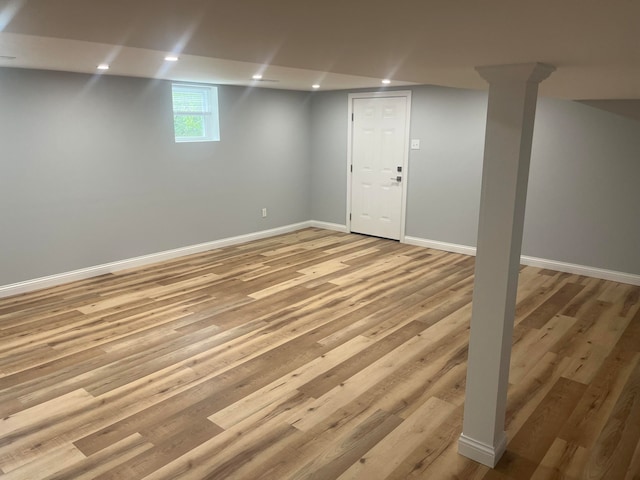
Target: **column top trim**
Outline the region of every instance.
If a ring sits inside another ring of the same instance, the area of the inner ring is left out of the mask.
[[[557,68],[548,64],[534,62],[534,63],[481,66],[475,68],[479,75],[490,84],[497,83],[539,83],[550,76]]]

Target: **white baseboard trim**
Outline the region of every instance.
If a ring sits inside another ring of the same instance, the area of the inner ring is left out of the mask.
[[[329,230],[336,231],[344,233],[350,233],[346,225],[342,225],[333,223],[313,220],[309,222],[309,226]]]
[[[640,286],[640,275],[633,274],[579,265],[527,256],[521,256],[521,264],[543,268],[574,274],[586,276],[633,285]]]
[[[405,243],[412,245],[440,250],[473,256],[476,254],[476,248],[468,246],[424,239],[419,237],[405,236]]]
[[[312,222],[302,222],[281,227],[189,246],[137,257],[85,268],[12,284],[0,286],[0,298],[6,297],[72,282],[127,269],[146,265],[206,251],[279,235],[307,228],[312,226]]]
[[[276,228],[175,249],[76,270],[2,286],[0,286],[0,298],[11,296],[119,271],[146,265],[201,252],[270,237],[312,227],[348,233],[346,225],[311,220]],[[521,256],[522,264],[553,270],[592,277],[640,286],[640,275],[626,273],[555,261],[526,256]],[[424,239],[417,237],[405,236],[405,243],[419,246],[468,255],[475,255],[476,251],[475,247],[454,244]]]
[[[586,276],[628,284],[640,286],[640,275],[598,268],[545,259],[523,255],[520,262],[525,265],[549,269],[562,272]],[[474,247],[424,239],[417,237],[405,236],[405,243],[413,245],[436,249],[456,253],[475,256],[476,252],[476,248]]]
[[[464,456],[489,467],[492,468],[496,465],[506,450],[507,441],[506,434],[503,433],[502,437],[496,446],[483,443],[461,434],[458,444],[458,453]]]

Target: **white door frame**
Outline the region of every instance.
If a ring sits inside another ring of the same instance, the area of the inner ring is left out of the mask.
[[[371,98],[404,97],[407,99],[405,139],[405,153],[402,166],[402,181],[400,182],[402,190],[401,213],[401,220],[400,243],[405,243],[406,212],[407,198],[408,163],[410,148],[410,129],[411,107],[411,91],[408,90],[404,91],[385,91],[354,93],[348,94],[348,118],[347,163],[346,168],[347,176],[347,200],[346,221],[347,231],[351,233],[351,220],[350,216],[351,210],[352,157],[353,113],[353,99]]]

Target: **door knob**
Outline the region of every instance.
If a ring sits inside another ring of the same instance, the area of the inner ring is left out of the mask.
[[[396,180],[394,181],[400,182],[402,179],[402,177],[398,175],[398,177],[397,175],[394,179],[392,176],[391,180]]]

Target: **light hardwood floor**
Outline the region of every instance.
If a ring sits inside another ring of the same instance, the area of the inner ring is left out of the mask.
[[[495,471],[479,465],[455,453],[461,428],[474,258],[362,236],[311,229],[0,300],[0,479],[380,479],[640,479],[640,287],[528,267],[521,269],[507,416],[509,447]]]

